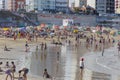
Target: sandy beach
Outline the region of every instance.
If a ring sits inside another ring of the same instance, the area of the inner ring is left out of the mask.
[[[15,77],[18,77],[18,71],[23,68],[26,67],[30,68],[28,67],[30,67],[30,62],[29,64],[30,60],[31,57],[29,56],[31,55],[29,50],[29,52],[25,52],[25,45],[26,39],[23,39],[13,40],[13,38],[0,38],[0,59],[1,59],[0,61],[4,63],[0,66],[3,68],[1,69],[5,71],[8,69],[4,68],[5,66],[5,64],[8,60],[10,64],[13,60],[15,62],[16,66],[16,70],[17,70],[15,74]],[[43,78],[44,77],[40,77],[38,78],[34,76],[29,74],[28,80],[40,80],[38,79],[42,80]],[[34,46],[39,43],[40,44],[41,39],[40,41],[36,43],[37,42],[29,42],[29,45],[31,49],[33,48],[34,50],[33,46]],[[1,80],[5,80],[6,75],[5,72],[1,72],[0,79]],[[8,50],[11,50],[9,51],[4,51],[5,44],[7,46]],[[50,41],[45,41],[48,42]],[[31,47],[32,44],[32,48]],[[8,80],[10,80],[9,78]]]
[[[3,70],[7,70],[4,68],[6,61],[12,62],[10,61],[14,61],[17,67],[16,66],[17,72],[15,73],[15,77],[18,77],[18,70],[23,69],[21,68],[26,67],[30,68],[31,56],[30,51],[28,52],[25,52],[25,42],[28,40],[24,39],[19,39],[15,40],[12,38],[0,38],[0,58],[3,63],[2,65],[3,69]],[[34,50],[35,50],[36,46],[41,44],[41,42],[49,44],[53,41],[51,40],[53,39],[47,38],[45,41],[44,38],[39,38],[37,42],[35,41],[31,41],[33,42],[29,41],[28,43],[30,47],[30,50]],[[82,50],[78,50],[80,51],[76,53],[80,56],[77,56],[77,61],[79,61],[79,57],[81,56],[81,58],[84,54],[90,52],[88,51],[92,51],[87,49],[86,50],[85,46],[80,45],[77,49],[81,48],[80,49]],[[34,76],[30,74],[28,76],[28,80],[43,80],[43,77],[42,76],[40,77],[41,76],[37,77],[39,76]],[[6,75],[3,71],[1,74],[0,72],[0,80],[5,80]],[[4,51],[5,44],[10,51]],[[69,39],[74,42],[74,38]],[[83,39],[80,41],[85,42],[85,40]],[[119,37],[114,38],[117,40],[118,40]],[[80,75],[76,76],[76,77],[80,77],[78,76]],[[109,46],[105,47],[108,48],[108,47]],[[9,78],[8,80],[10,80]]]

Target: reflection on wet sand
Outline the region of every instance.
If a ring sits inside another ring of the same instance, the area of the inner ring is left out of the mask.
[[[67,45],[63,46],[60,46],[50,45],[47,50],[42,50],[44,51],[37,50],[33,53],[31,70],[32,71],[34,75],[38,75],[42,76],[44,68],[47,68],[48,69],[48,73],[55,78],[61,80],[69,80],[67,79],[72,80],[74,80],[76,76],[76,73],[75,75],[77,68],[77,55],[75,49],[73,47],[65,46]],[[61,53],[59,55],[59,60],[58,57],[57,52]],[[34,65],[38,66],[36,67],[36,69]]]
[[[46,67],[47,69],[49,74],[57,80],[82,80],[82,76],[80,72],[79,65],[78,66],[79,62],[79,58],[84,55],[88,50],[89,52],[89,49],[87,49],[86,50],[85,45],[78,45],[77,47],[74,45],[69,45],[67,44],[60,46],[53,45],[49,44],[46,50],[40,50],[40,48],[33,53],[31,66],[31,71],[32,71],[34,75],[42,76],[43,75],[43,71]],[[59,56],[59,60],[58,58],[58,54],[57,56],[58,51],[60,53]]]

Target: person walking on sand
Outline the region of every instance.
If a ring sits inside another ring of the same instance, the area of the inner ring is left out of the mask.
[[[13,80],[14,80],[14,74],[16,71],[16,67],[14,63],[15,62],[11,62],[12,66],[11,67],[13,78]]]

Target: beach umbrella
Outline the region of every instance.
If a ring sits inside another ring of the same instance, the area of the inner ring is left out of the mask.
[[[8,28],[3,28],[4,32],[5,31],[11,30]]]
[[[78,30],[77,29],[72,31],[75,33],[78,33]]]
[[[50,36],[54,36],[56,34],[52,32],[51,34],[50,32]]]
[[[27,30],[29,32],[34,30],[35,29],[31,26],[27,26],[26,28],[26,32]]]

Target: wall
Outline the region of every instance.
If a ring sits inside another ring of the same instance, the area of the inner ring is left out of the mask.
[[[73,19],[74,21],[74,23],[80,23],[82,27],[83,26],[95,26],[97,24],[96,21],[96,16],[90,15],[83,15],[79,16],[69,15],[56,15],[50,14],[52,15],[48,14],[47,15],[43,14],[38,14],[38,21],[40,21],[40,23],[49,23],[53,24],[62,25],[63,21],[63,19],[67,19],[65,18],[69,19]]]

